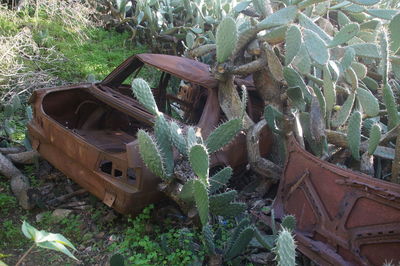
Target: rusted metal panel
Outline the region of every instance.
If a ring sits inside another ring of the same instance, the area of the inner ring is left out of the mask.
[[[288,145],[288,156],[283,176],[279,186],[278,194],[273,206],[276,218],[280,219],[286,214],[292,214],[296,216],[297,222],[296,232],[299,250],[320,265],[381,265],[386,261],[392,261],[397,265],[400,261],[400,185],[376,179],[366,175],[338,167],[319,159],[302,149],[292,136]]]
[[[208,66],[196,61],[180,57],[161,55],[142,54],[129,58],[118,67],[103,81],[97,84],[81,84],[36,90],[29,101],[33,106],[34,118],[28,125],[29,135],[34,147],[41,155],[62,172],[110,206],[122,213],[136,214],[147,205],[160,200],[163,196],[157,187],[161,180],[146,168],[139,154],[136,133],[139,128],[152,129],[154,118],[132,95],[129,85],[121,84],[125,79],[145,64],[152,66],[190,82],[193,90],[183,101],[191,108],[185,109],[185,116],[197,118],[197,130],[205,139],[218,125],[222,120],[218,99],[217,82],[208,71]],[[234,169],[247,163],[246,143],[244,133],[241,133],[228,145],[211,157],[211,167],[230,164]],[[165,107],[165,100],[174,98],[165,92],[166,86],[160,81],[160,87],[155,89],[156,101]],[[265,155],[269,152],[272,142],[268,129],[263,142],[261,154]],[[255,117],[261,108],[255,104],[249,104]]]

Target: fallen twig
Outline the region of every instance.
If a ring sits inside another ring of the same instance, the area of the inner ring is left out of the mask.
[[[57,204],[61,203],[66,200],[75,196],[83,194],[87,192],[86,189],[82,189],[84,188],[80,189],[71,193],[66,194],[58,197],[48,201],[47,200],[47,204],[53,206],[57,206]]]

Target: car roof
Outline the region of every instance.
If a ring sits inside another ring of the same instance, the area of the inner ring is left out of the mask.
[[[202,86],[208,88],[216,88],[218,85],[218,81],[213,77],[209,67],[209,65],[202,63],[198,61],[187,58],[169,55],[159,54],[139,54],[135,56],[145,64],[153,66],[171,74],[179,78]]]

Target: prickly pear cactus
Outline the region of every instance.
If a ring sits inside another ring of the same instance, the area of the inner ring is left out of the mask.
[[[139,144],[139,151],[143,160],[146,165],[152,172],[158,176],[166,178],[164,163],[163,165],[163,159],[161,156],[161,152],[156,142],[150,135],[150,134],[143,130],[139,130],[137,135]]]
[[[278,234],[278,235],[275,248],[273,249],[275,254],[276,254],[276,260],[278,264],[278,266],[292,266],[296,265],[295,261],[296,253],[296,246],[293,235],[292,234],[289,230],[283,227],[281,231]]]
[[[148,84],[146,81],[140,78],[137,78],[133,80],[132,85],[132,89],[135,96],[139,101],[147,110],[155,115],[159,113],[154,97]]]
[[[349,120],[348,132],[347,137],[348,135],[348,145],[353,157],[358,160],[360,159],[360,153],[359,155],[360,149],[359,151],[360,146],[361,136],[361,114],[359,111],[355,111],[351,116]]]
[[[217,62],[222,63],[228,60],[232,53],[235,47],[237,39],[237,33],[236,24],[234,20],[230,17],[225,17],[220,23],[217,29],[216,36],[216,44]]]
[[[205,225],[208,223],[209,215],[209,199],[207,190],[205,184],[199,180],[195,180],[193,184],[193,192],[196,205],[197,209],[198,210],[200,219],[202,224]]]
[[[215,252],[214,236],[212,231],[212,227],[208,224],[203,226],[203,230],[202,230],[204,242],[205,247],[206,247],[209,254],[214,254]]]
[[[209,155],[207,149],[204,145],[200,144],[195,144],[190,148],[189,155],[189,160],[195,174],[199,177],[202,182],[208,186],[209,163]]]
[[[242,128],[243,124],[241,119],[237,118],[238,119],[233,119],[226,122],[222,124],[213,131],[209,136],[206,141],[206,145],[207,147],[209,152],[212,153],[220,149],[231,141],[232,141],[235,136],[239,133]]]
[[[214,193],[215,192],[227,184],[233,173],[233,169],[230,167],[225,167],[217,173],[210,178],[210,186],[209,190],[210,194]]]
[[[240,232],[237,238],[233,243],[232,245],[226,253],[225,256],[225,260],[229,260],[233,259],[237,255],[241,254],[248,245],[254,235],[254,229],[252,226],[248,226]]]
[[[296,220],[294,216],[292,215],[287,215],[283,217],[282,220],[281,226],[286,228],[287,229],[292,231],[295,230],[296,224]]]
[[[380,128],[379,124],[375,124],[371,127],[370,131],[368,143],[368,154],[372,155],[375,151],[379,143],[381,136],[381,126]]]
[[[169,125],[164,116],[162,113],[158,113],[160,114],[156,117],[156,120],[154,128],[154,133],[156,137],[157,143],[159,146],[161,154],[164,159],[165,166],[166,176],[171,177],[173,173],[174,167],[174,163],[173,152],[171,142],[171,133]]]

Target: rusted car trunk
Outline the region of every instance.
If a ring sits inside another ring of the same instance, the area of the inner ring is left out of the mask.
[[[34,118],[28,125],[29,135],[34,148],[47,160],[62,172],[102,200],[104,203],[122,213],[136,214],[147,205],[162,199],[162,194],[156,189],[161,180],[151,173],[144,165],[139,155],[136,134],[139,128],[151,129],[153,125],[153,116],[144,109],[132,95],[130,85],[125,83],[129,76],[135,75],[143,65],[148,65],[163,71],[158,87],[153,89],[159,109],[164,109],[171,102],[177,102],[181,105],[186,117],[197,124],[199,133],[206,137],[223,119],[218,102],[217,82],[210,73],[207,65],[186,58],[164,55],[142,54],[129,58],[118,67],[102,82],[95,84],[84,84],[36,90],[30,100],[33,106]],[[211,167],[230,165],[234,168],[247,163],[246,143],[244,134],[240,134],[233,142],[211,158]],[[193,90],[189,96],[181,98],[168,94],[166,87],[171,74],[192,84]],[[261,145],[263,154],[267,153],[272,144],[267,130]],[[255,97],[249,108],[255,116],[260,116],[263,107],[257,106]]]
[[[372,178],[366,175],[343,169],[319,159],[302,149],[293,137],[289,141],[289,151],[283,178],[280,183],[277,197],[273,206],[277,219],[281,218],[286,214],[294,214],[297,220],[296,237],[300,251],[320,265],[381,265],[386,261],[392,261],[396,266],[400,261],[400,185]]]

